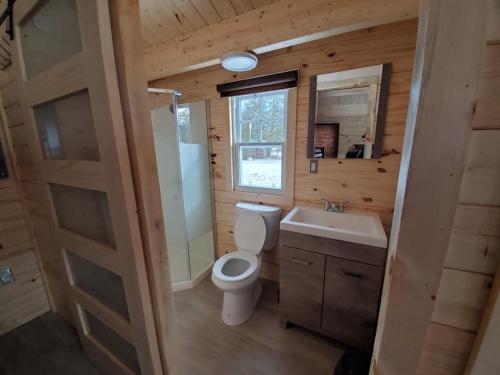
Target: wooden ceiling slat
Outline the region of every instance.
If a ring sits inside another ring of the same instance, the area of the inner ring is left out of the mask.
[[[143,37],[146,42],[150,44],[154,44],[165,39],[166,35],[171,37],[183,35],[185,33],[190,31],[187,30],[183,31],[169,15],[169,9],[165,7],[159,7],[155,0],[141,0],[141,16],[143,33]]]
[[[221,21],[222,19],[218,13],[216,9],[209,0],[190,0],[193,5],[201,15],[206,22],[210,25]]]
[[[141,12],[141,17],[143,38],[146,46],[150,46],[173,39],[177,38],[208,26],[216,24],[223,20],[231,18],[259,7],[271,4],[274,0],[139,0]],[[5,0],[0,0],[0,3]]]
[[[187,18],[178,7],[174,4],[173,0],[155,0],[157,9],[166,8],[173,17],[172,22],[179,26],[184,34],[197,29],[191,25],[191,24]]]
[[[157,42],[158,38],[154,33],[149,30],[149,28],[144,28],[143,26],[142,33],[144,43],[144,47],[147,48],[150,46],[154,45]]]
[[[224,19],[226,19],[237,15],[237,13],[231,2],[228,0],[211,0],[212,5],[215,7],[219,15]]]
[[[207,25],[207,24],[201,17],[196,9],[195,10],[190,2],[191,12],[194,16],[190,21],[181,10],[177,6],[173,0],[140,0],[142,22],[143,36],[147,44],[154,44],[189,33]],[[190,0],[181,0],[181,2],[185,2]]]
[[[240,14],[253,10],[254,8],[252,3],[251,0],[230,0],[238,14]]]
[[[170,0],[179,10],[185,17],[191,26],[196,30],[200,29],[204,27],[208,26],[208,24],[203,18],[198,11],[189,0]]]
[[[261,8],[239,15],[186,35],[157,44],[145,50],[145,55],[148,79],[151,80],[215,64],[225,53],[236,50],[255,50],[260,53],[290,46],[324,37],[417,17],[420,0],[356,0],[355,2],[343,0],[280,0]]]
[[[252,3],[254,8],[256,9],[263,6],[268,5],[274,2],[271,0],[251,0]]]

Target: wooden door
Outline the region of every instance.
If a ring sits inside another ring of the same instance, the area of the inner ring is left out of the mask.
[[[80,338],[86,353],[106,374],[158,374],[162,373],[148,286],[121,107],[113,50],[108,0],[18,0],[14,9],[16,33],[14,52],[14,65],[19,75],[22,107],[34,146],[34,168],[41,171],[41,180],[50,203],[47,209],[52,232],[65,263],[67,290]]]

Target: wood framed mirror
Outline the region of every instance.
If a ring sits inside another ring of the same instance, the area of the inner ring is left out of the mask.
[[[383,140],[391,64],[380,64],[361,68],[312,76],[310,80],[309,114],[307,154],[308,158],[369,159],[376,159],[381,158],[383,150]]]

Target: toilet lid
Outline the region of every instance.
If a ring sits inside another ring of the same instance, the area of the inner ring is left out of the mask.
[[[243,211],[238,216],[235,222],[234,229],[234,239],[238,250],[248,251],[256,255],[260,254],[266,239],[266,227],[264,219],[258,213],[251,211]]]

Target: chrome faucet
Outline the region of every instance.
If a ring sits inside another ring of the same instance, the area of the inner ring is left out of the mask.
[[[325,202],[324,209],[324,210],[328,212],[332,212],[343,213],[344,211],[344,207],[347,202],[347,201],[336,202],[334,201],[330,201],[326,199],[320,199]]]

